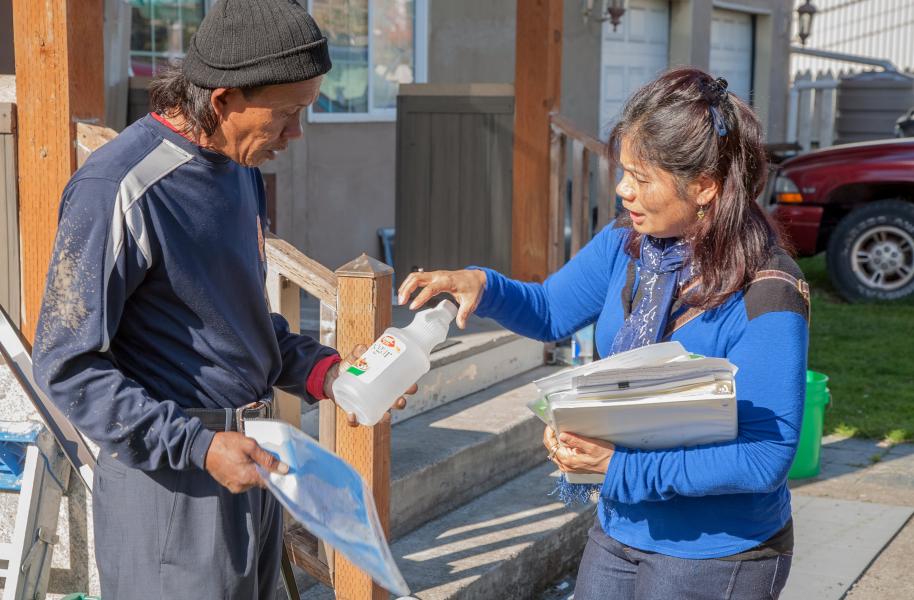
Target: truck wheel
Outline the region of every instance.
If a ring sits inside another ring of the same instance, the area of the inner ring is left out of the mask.
[[[893,199],[870,203],[852,211],[841,220],[830,238],[827,249],[827,265],[830,278],[840,295],[850,302],[881,300],[897,300],[914,295],[914,204],[903,200]]]

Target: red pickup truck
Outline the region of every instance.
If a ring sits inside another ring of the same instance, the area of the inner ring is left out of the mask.
[[[830,279],[839,293],[848,301],[897,300],[914,295],[914,138],[902,138],[835,146],[801,155],[787,160],[780,165],[773,183],[772,206],[773,215],[781,224],[799,256],[809,256],[825,250]]]

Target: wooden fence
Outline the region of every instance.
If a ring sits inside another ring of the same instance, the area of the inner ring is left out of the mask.
[[[835,137],[836,93],[840,77],[836,77],[832,71],[820,71],[814,75],[809,71],[797,72],[790,90],[788,114],[788,124],[787,143],[797,143],[804,153],[814,148],[824,148],[833,145]]]
[[[616,198],[615,194],[616,168],[605,151],[605,144],[593,136],[580,130],[566,118],[558,114],[551,114],[550,185],[548,258],[549,272],[554,272],[572,257],[592,238],[593,234],[612,220],[616,214]]]

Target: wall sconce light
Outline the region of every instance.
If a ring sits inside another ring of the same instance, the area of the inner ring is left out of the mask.
[[[816,7],[812,4],[810,0],[805,0],[805,3],[797,8],[798,20],[798,36],[800,39],[802,45],[805,46],[807,38],[810,36],[813,18],[817,12]]]
[[[582,12],[585,23],[589,20],[600,22],[610,21],[613,26],[613,32],[617,31],[617,27],[621,22],[621,18],[624,14],[626,10],[625,5],[625,0],[596,0],[601,5],[599,9],[594,9],[595,0],[585,0],[584,7]]]

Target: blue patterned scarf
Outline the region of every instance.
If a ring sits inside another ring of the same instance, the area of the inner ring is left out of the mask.
[[[643,235],[638,262],[639,272],[639,287],[642,291],[640,302],[634,307],[615,337],[611,349],[612,355],[662,341],[679,285],[691,279],[690,251],[687,241],[670,238],[655,238]],[[563,473],[558,482],[554,492],[567,506],[576,502],[586,503],[602,487],[594,484],[570,484]]]

